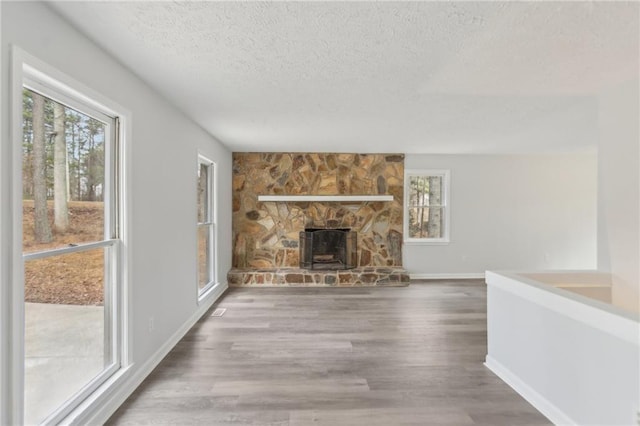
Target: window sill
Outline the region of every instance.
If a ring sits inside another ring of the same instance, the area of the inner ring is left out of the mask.
[[[213,291],[213,290],[221,283],[212,281],[208,283],[208,284],[198,291],[198,304],[202,303],[206,299],[210,296]]]

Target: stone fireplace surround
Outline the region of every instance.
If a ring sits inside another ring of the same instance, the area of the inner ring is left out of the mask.
[[[267,286],[271,285],[306,286],[345,286],[408,285],[409,278],[402,266],[402,235],[404,156],[399,154],[266,153],[233,153],[233,269],[227,274],[230,286]],[[321,271],[300,268],[299,235],[305,228],[349,228],[357,232],[357,267],[349,270]],[[258,195],[392,195],[393,201],[258,201]]]

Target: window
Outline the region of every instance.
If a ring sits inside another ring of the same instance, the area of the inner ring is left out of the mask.
[[[215,251],[216,247],[215,204],[215,166],[213,162],[199,155],[198,159],[197,182],[197,278],[198,297],[200,297],[216,283],[216,278]]]
[[[25,323],[25,350],[24,423],[58,422],[66,408],[73,409],[87,394],[81,391],[99,384],[120,367],[113,324],[115,316],[114,296],[118,280],[118,190],[115,186],[116,119],[71,99],[65,102],[54,100],[66,98],[34,81],[25,80],[22,96],[23,111],[22,170],[22,205]]]
[[[121,132],[118,106],[22,51],[14,47],[12,82],[12,195],[11,200],[13,230],[11,234],[13,261],[9,329],[10,352],[3,351],[3,367],[11,371],[11,379],[3,382],[12,396],[9,412],[4,398],[2,408],[11,424],[57,424],[62,422],[89,397],[102,390],[128,360],[124,348],[124,325],[123,214]]]
[[[437,243],[449,243],[449,170],[407,170],[405,174],[405,204],[404,227],[405,243],[422,243],[426,244]]]

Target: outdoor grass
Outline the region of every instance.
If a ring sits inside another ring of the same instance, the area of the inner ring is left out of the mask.
[[[83,305],[102,305],[104,300],[104,248],[89,251],[44,258],[25,262],[25,302]],[[37,243],[34,234],[34,205],[32,200],[24,200],[23,205],[23,249],[26,254],[49,249],[66,247],[72,245],[104,240],[103,229],[104,206],[102,202],[85,202],[73,201],[69,202],[69,213],[70,225],[67,232],[59,233],[53,230],[53,201],[48,205],[53,237],[52,243]]]

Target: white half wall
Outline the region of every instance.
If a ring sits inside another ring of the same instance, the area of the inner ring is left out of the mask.
[[[639,99],[640,87],[638,79],[614,88],[602,94],[599,99],[599,126],[598,165],[599,169],[598,188],[598,268],[612,274],[612,296],[619,303],[627,304],[627,308],[633,311],[638,311],[640,300],[640,212],[639,204],[640,194],[640,141],[639,121],[640,114]]]
[[[517,272],[508,273],[487,271],[487,366],[556,425],[636,425],[640,387],[637,379],[640,372],[638,337],[638,316],[602,302],[537,281]],[[603,274],[575,271],[557,276],[563,282],[583,279],[598,282]],[[552,281],[554,273],[544,278]]]
[[[463,276],[478,275],[492,269],[595,269],[597,257],[596,225],[597,197],[597,158],[595,152],[574,154],[536,155],[405,155],[405,169],[451,169],[450,200],[450,243],[442,245],[415,245],[405,244],[403,248],[404,266],[412,276],[422,277]]]
[[[10,254],[10,246],[12,240],[9,236],[12,228],[10,218],[5,210],[1,207],[6,200],[3,196],[9,196],[8,189],[10,185],[10,164],[9,157],[3,147],[8,134],[8,127],[4,120],[4,104],[0,104],[0,236],[0,284],[0,348],[7,348],[11,345],[9,327],[3,324],[10,324],[10,311],[4,307],[8,306],[11,295],[9,286],[5,284],[10,282],[10,271],[8,265]],[[9,424],[11,418],[7,408],[11,403],[11,390],[9,386],[9,379],[11,367],[8,361],[7,352],[0,351],[0,424]],[[0,103],[7,97],[8,89],[6,76],[7,70],[4,66],[0,66]],[[0,27],[0,52],[3,56],[2,32]],[[0,5],[0,26],[3,18],[1,3]],[[0,63],[4,64],[2,56],[0,54]]]
[[[12,212],[10,187],[11,178],[9,156],[12,142],[8,134],[9,106],[8,95],[11,45],[15,45],[84,85],[128,109],[132,115],[128,155],[129,179],[125,189],[130,205],[128,221],[129,283],[131,302],[130,311],[132,368],[127,372],[133,376],[148,360],[158,356],[168,342],[194,318],[220,291],[212,292],[210,298],[198,305],[196,287],[196,196],[197,160],[199,152],[217,163],[218,195],[217,199],[218,237],[218,277],[221,286],[226,286],[226,274],[231,266],[231,200],[231,154],[229,150],[185,116],[144,82],[80,33],[42,2],[1,2],[2,20],[1,24],[2,128],[0,156],[2,166],[0,194],[2,241],[1,286],[4,290],[11,285],[5,272],[13,255],[5,238]],[[2,307],[2,321],[5,322],[6,302]],[[151,317],[155,324],[154,331],[148,330]]]

